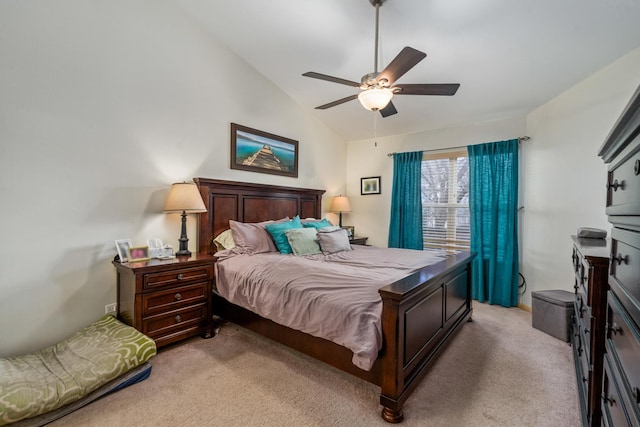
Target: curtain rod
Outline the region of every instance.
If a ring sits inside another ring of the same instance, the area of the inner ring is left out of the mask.
[[[450,147],[438,149],[428,150],[423,150],[423,152],[434,152],[439,151],[452,150],[464,148],[467,148],[467,146],[458,146],[454,147]],[[518,142],[526,141],[531,140],[529,136],[518,137]],[[398,154],[396,152],[392,152],[387,154],[388,157],[392,157],[394,154]]]

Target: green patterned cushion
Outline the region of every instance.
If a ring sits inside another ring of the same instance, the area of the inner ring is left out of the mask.
[[[66,340],[35,353],[14,357],[0,358],[0,426],[45,413],[75,401],[148,360],[156,354],[156,346],[154,341],[135,329],[122,323],[112,316],[106,315]]]

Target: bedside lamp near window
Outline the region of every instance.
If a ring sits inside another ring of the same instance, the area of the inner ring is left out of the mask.
[[[179,250],[175,256],[190,256],[191,252],[188,249],[188,240],[186,230],[186,213],[201,213],[207,211],[199,191],[195,183],[184,183],[176,183],[172,184],[164,209],[164,213],[181,213],[182,217],[181,235],[179,239]]]
[[[339,213],[339,226],[342,227],[342,213],[344,212],[348,213],[351,212],[351,207],[350,202],[347,196],[338,195],[340,196],[335,196],[330,207],[330,211]]]

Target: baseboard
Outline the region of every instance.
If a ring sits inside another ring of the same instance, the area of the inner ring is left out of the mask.
[[[519,308],[526,311],[531,312],[532,312],[532,308],[529,306],[525,305],[521,303],[518,305],[518,309]]]

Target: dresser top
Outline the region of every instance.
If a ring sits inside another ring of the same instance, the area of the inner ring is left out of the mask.
[[[610,239],[579,238],[573,234],[571,237],[574,243],[580,252],[584,257],[591,258],[609,258],[610,254]]]

